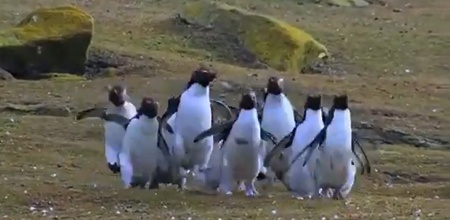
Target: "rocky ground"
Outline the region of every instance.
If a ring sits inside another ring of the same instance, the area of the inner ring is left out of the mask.
[[[447,203],[450,199],[449,147],[450,119],[449,41],[450,31],[447,27],[449,3],[445,1],[393,0],[384,6],[376,4],[363,8],[345,8],[331,7],[326,4],[300,3],[293,0],[261,1],[225,1],[251,10],[275,16],[303,28],[328,47],[333,56],[325,66],[319,65],[305,74],[284,74],[275,72],[259,62],[236,41],[228,36],[186,25],[174,16],[183,7],[184,1],[130,1],[4,0],[0,9],[0,28],[5,28],[17,23],[29,12],[39,7],[73,3],[85,8],[96,18],[94,41],[87,64],[86,80],[66,77],[35,81],[18,80],[1,82],[0,129],[0,217],[7,219],[39,219],[43,218],[64,219],[82,218],[89,219],[133,219],[141,217],[159,219],[324,219],[404,219],[420,217],[424,219],[442,219],[450,216]],[[97,120],[74,122],[73,113],[100,103],[105,99],[102,88],[109,83],[124,82],[137,103],[142,96],[153,96],[165,103],[166,97],[180,92],[191,70],[201,63],[210,64],[220,72],[220,79],[213,85],[213,96],[224,97],[234,105],[240,93],[247,85],[256,88],[263,86],[269,75],[282,75],[286,80],[287,94],[300,110],[306,94],[313,92],[323,93],[327,106],[333,94],[347,91],[351,99],[355,127],[363,138],[375,171],[372,175],[360,177],[354,192],[347,201],[304,201],[291,198],[281,186],[261,191],[262,197],[247,200],[242,194],[227,198],[186,192],[181,194],[170,187],[159,191],[122,190],[117,176],[110,174],[104,163],[101,122]]]

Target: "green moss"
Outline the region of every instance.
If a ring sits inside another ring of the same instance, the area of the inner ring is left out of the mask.
[[[259,60],[278,70],[285,71],[299,72],[303,68],[313,59],[321,58],[328,55],[326,47],[318,42],[311,36],[307,33],[293,26],[272,17],[251,13],[242,9],[225,4],[215,3],[206,3],[200,1],[188,5],[183,12],[181,16],[190,22],[199,24],[203,26],[213,26],[224,32],[237,36],[247,49],[257,56]]]
[[[39,9],[31,13],[25,18],[13,29],[17,37],[18,38],[25,41],[33,41],[45,39],[58,38],[70,35],[78,34],[81,32],[91,33],[93,28],[93,19],[89,14],[74,6],[62,6],[60,7]]]
[[[84,73],[84,64],[87,58],[87,53],[92,39],[93,23],[93,18],[87,13],[73,6],[64,6],[60,7],[39,9],[31,13],[16,26],[4,31],[0,32],[0,67],[12,73],[15,77],[24,78],[28,78],[37,77],[35,73],[63,72],[80,74]]]
[[[0,31],[0,47],[8,45],[8,46],[13,45],[18,45],[22,44],[22,41],[17,38],[14,33],[13,34],[10,30],[8,31]]]
[[[44,73],[46,74],[42,74],[43,79],[44,78],[48,78],[52,80],[59,81],[81,81],[86,80],[84,77],[77,75],[66,73]]]

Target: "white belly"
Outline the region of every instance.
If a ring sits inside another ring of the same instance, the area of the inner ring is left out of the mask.
[[[237,126],[236,122],[224,146],[224,157],[226,164],[232,171],[232,175],[235,180],[238,181],[251,179],[256,177],[260,169],[261,165],[260,144],[261,142],[259,125],[256,123],[251,124],[251,122],[248,126],[242,125]],[[246,140],[247,144],[240,144],[236,143],[236,139]]]

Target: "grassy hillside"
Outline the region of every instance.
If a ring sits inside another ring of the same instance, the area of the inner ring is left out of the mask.
[[[424,219],[442,219],[450,216],[447,204],[450,200],[450,151],[439,148],[433,149],[415,148],[407,141],[392,141],[386,131],[403,131],[411,136],[429,140],[439,140],[440,146],[448,148],[450,128],[450,84],[448,59],[450,55],[449,2],[445,0],[424,1],[416,0],[393,0],[385,7],[376,5],[365,8],[339,8],[307,3],[301,4],[294,0],[222,1],[282,19],[307,31],[328,47],[332,55],[327,74],[299,75],[278,73],[269,69],[246,69],[247,60],[225,36],[189,28],[174,21],[173,17],[187,1],[131,0],[100,1],[36,0],[3,0],[0,9],[0,28],[6,28],[18,23],[28,13],[40,7],[73,3],[88,10],[95,19],[95,34],[90,63],[105,61],[122,65],[122,74],[88,80],[70,79],[31,81],[0,82],[2,106],[9,104],[40,104],[79,110],[90,107],[104,99],[102,87],[110,83],[125,82],[135,99],[147,95],[153,96],[163,103],[168,96],[178,93],[191,71],[201,62],[211,64],[220,72],[220,81],[228,81],[234,89],[225,89],[220,82],[213,86],[213,95],[224,94],[234,104],[242,86],[262,86],[270,75],[285,76],[289,98],[300,108],[307,92],[319,92],[325,95],[327,104],[331,95],[342,91],[349,94],[355,118],[370,125],[367,130],[369,140],[375,132],[370,127],[375,127],[385,135],[381,137],[397,145],[365,143],[377,171],[369,177],[360,177],[353,193],[347,201],[303,201],[294,199],[280,186],[264,191],[261,197],[250,200],[239,194],[230,198],[176,192],[171,188],[158,191],[122,190],[119,180],[106,169],[103,153],[103,128],[99,120],[76,122],[71,118],[28,114],[1,108],[0,117],[0,217],[7,219],[38,219],[52,217],[56,219],[133,219],[141,217],[158,219],[232,219],[317,219],[321,217],[345,219],[409,219],[419,215]]]

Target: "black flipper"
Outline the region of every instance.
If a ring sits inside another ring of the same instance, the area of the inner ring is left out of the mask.
[[[76,120],[81,120],[85,118],[93,117],[102,118],[102,117],[106,111],[106,108],[103,108],[95,107],[93,108],[88,109],[78,112],[76,115]]]
[[[106,121],[115,123],[120,125],[123,126],[125,130],[126,130],[130,121],[136,117],[136,116],[130,119],[127,118],[121,115],[117,114],[110,114],[104,113],[104,116],[103,114],[102,119]]]
[[[169,159],[171,156],[170,152],[169,147],[162,133],[162,129],[165,123],[162,118],[158,117],[159,126],[158,131],[158,137],[157,144],[158,148],[162,151],[163,154],[166,159]]]
[[[212,127],[209,129],[201,133],[194,139],[194,143],[196,143],[201,140],[209,136],[218,134],[222,132],[226,129],[231,129],[231,128],[234,123],[234,121],[228,121],[230,122],[223,123],[223,124]]]
[[[302,122],[303,120],[303,116],[295,109],[293,109],[294,113],[294,117],[296,124],[298,124]]]
[[[174,129],[167,123],[166,122],[171,116],[177,112],[180,102],[181,98],[181,94],[180,96],[174,97],[170,97],[167,102],[167,106],[166,110],[161,117],[161,121],[163,122],[164,126],[161,126],[165,129],[171,134],[175,133],[174,132]]]
[[[303,164],[305,167],[310,158],[313,152],[320,146],[322,146],[323,143],[326,137],[326,131],[327,127],[326,127],[322,129],[312,142],[299,153],[298,156],[296,156],[294,161],[298,159],[307,149],[309,149],[308,153],[306,156],[305,161]]]
[[[326,137],[326,131],[333,118],[334,114],[334,108],[331,108],[326,115],[323,113],[327,111],[322,111],[322,120],[324,120],[324,127],[316,136],[312,142],[303,149],[300,153],[295,156],[293,161],[296,161],[302,154],[308,150],[309,150],[304,162],[303,166],[305,166],[309,160],[312,154],[318,147],[322,146],[323,143]]]
[[[269,166],[270,161],[274,155],[275,155],[281,151],[282,150],[291,146],[294,138],[297,127],[297,125],[293,130],[276,144],[273,148],[266,156],[264,160],[264,165],[265,167]]]
[[[166,129],[170,134],[174,134],[174,130],[170,124],[166,123],[164,127],[164,129]]]
[[[300,157],[307,151],[308,151],[308,153],[305,159],[303,166],[305,166],[309,160],[313,152],[322,144],[325,139],[326,135],[326,128],[327,127],[323,128],[310,144],[309,144],[301,151],[296,155],[295,154],[294,159],[291,164],[291,165]]]
[[[271,142],[274,144],[278,143],[277,142],[277,141],[276,137],[272,134],[268,132],[261,128],[260,135],[261,133],[261,139],[268,142],[270,141]]]
[[[366,170],[369,175],[371,172],[371,167],[370,162],[365,151],[360,144],[357,137],[355,132],[352,132],[352,151],[355,155],[358,160],[358,161],[363,167],[361,174],[364,174],[364,170]],[[355,152],[354,145],[355,145],[361,150],[361,154],[362,153],[366,163],[362,163],[362,162],[357,153]]]
[[[329,112],[330,110],[326,108],[322,108],[322,120],[324,123],[327,122],[329,114]]]
[[[232,126],[229,127],[223,130],[224,131],[219,133],[215,135],[214,136],[214,143],[219,143],[217,142],[223,141],[224,144],[227,139],[231,131],[232,127]]]

